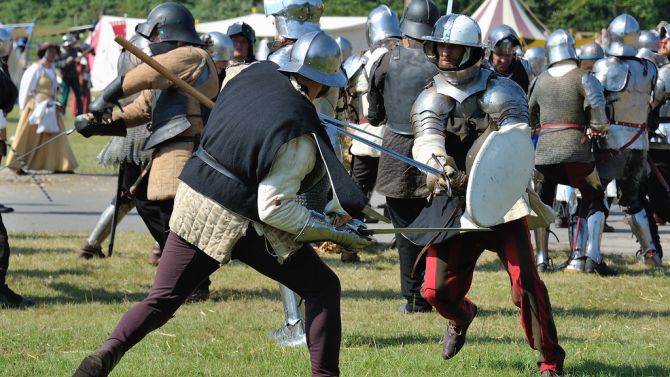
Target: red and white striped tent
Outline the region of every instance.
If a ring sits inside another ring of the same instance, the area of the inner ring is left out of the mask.
[[[505,24],[511,27],[518,33],[520,37],[526,40],[545,40],[543,32],[532,20],[527,10],[516,0],[485,0],[476,11],[472,14],[472,18],[478,22],[482,32],[482,38],[486,41],[490,30],[494,27],[501,24]]]

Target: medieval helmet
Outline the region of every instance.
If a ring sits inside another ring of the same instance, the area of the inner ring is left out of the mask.
[[[297,39],[304,34],[309,32],[321,30],[319,22],[324,10],[323,0],[264,0],[264,6],[265,14],[275,16],[275,24],[278,34],[283,37],[289,39]]]
[[[212,58],[215,62],[222,61],[227,61],[232,60],[233,52],[234,48],[232,39],[228,36],[222,33],[218,32],[209,32],[201,37],[207,44],[210,50]]]
[[[468,16],[459,14],[452,13],[441,17],[437,21],[433,30],[432,35],[424,37],[424,50],[429,60],[437,65],[438,61],[438,57],[436,47],[436,43],[442,43],[459,45],[465,47],[465,52],[459,66],[453,69],[443,70],[446,76],[447,80],[455,84],[459,84],[468,81],[474,77],[478,71],[484,52],[484,45],[481,40],[481,31],[476,21]]]
[[[581,60],[598,60],[604,58],[605,54],[602,48],[597,42],[592,42],[582,46],[578,58]]]
[[[407,7],[400,22],[400,29],[403,34],[412,38],[418,39],[431,34],[433,26],[440,16],[439,10],[436,4],[431,0],[412,0]]]
[[[341,65],[340,48],[333,38],[321,31],[308,33],[302,36],[293,44],[289,60],[279,67],[278,70],[283,72],[296,73],[308,79],[330,87],[344,87],[347,83],[347,79],[345,73],[340,69]]]
[[[360,70],[360,69],[364,67],[368,60],[368,58],[363,54],[358,54],[352,55],[345,59],[342,65],[342,68],[345,72],[348,79],[351,80]]]
[[[547,59],[545,53],[545,48],[541,47],[532,47],[525,52],[524,57],[529,63],[532,69],[535,76],[539,75],[546,67],[547,63]]]
[[[4,28],[0,28],[0,58],[3,58],[7,56],[11,53],[13,42],[12,36],[10,32]]]
[[[158,40],[153,43],[166,42],[185,42],[194,45],[203,46],[204,42],[199,37],[195,29],[195,21],[193,16],[189,10],[181,4],[169,2],[158,5],[152,9],[148,16],[146,21],[137,25],[135,29],[136,33],[141,35],[147,39],[151,38],[152,33],[158,32]]]
[[[64,47],[68,47],[74,44],[77,40],[74,34],[69,33],[62,36],[62,44],[60,44]]]
[[[231,38],[236,35],[241,35],[249,41],[250,45],[254,44],[256,40],[255,35],[255,31],[251,26],[244,22],[236,22],[228,27],[226,34]]]
[[[494,52],[503,55],[516,54],[516,47],[520,47],[520,39],[516,32],[509,26],[505,24],[500,24],[493,28],[488,35],[488,48],[490,52]]]
[[[386,5],[383,4],[375,8],[369,14],[366,23],[367,44],[371,47],[376,43],[386,38],[393,37],[401,37],[402,33],[400,27],[397,14]]]
[[[570,33],[562,29],[557,29],[548,36],[545,46],[545,51],[547,58],[547,64],[550,66],[558,62],[566,60],[577,60],[577,57],[574,38]]]
[[[643,49],[648,49],[654,52],[657,52],[659,48],[660,35],[656,31],[650,30],[641,31],[638,41],[638,48]]]
[[[350,41],[343,37],[339,36],[335,38],[335,40],[340,48],[341,56],[342,61],[346,60],[349,56],[351,56],[353,52],[353,47]]]
[[[133,54],[125,50],[123,50],[119,56],[117,63],[117,69],[118,75],[124,75],[131,70],[142,63],[140,59]],[[153,53],[148,45],[150,44],[149,40],[138,34],[134,34],[129,40],[130,43],[141,50],[148,55],[152,57]]]
[[[621,14],[615,18],[610,24],[608,28],[609,41],[605,49],[606,55],[622,57],[631,57],[636,55],[638,46],[638,41],[640,34],[640,27],[638,21],[630,15],[626,14]]]

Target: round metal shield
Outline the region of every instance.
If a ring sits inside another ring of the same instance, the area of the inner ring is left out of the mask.
[[[484,227],[488,227],[502,223],[503,218],[525,191],[531,178],[534,166],[534,151],[526,124],[506,127],[498,131],[492,132],[483,144],[474,161],[469,176],[466,198],[466,209],[475,224]]]

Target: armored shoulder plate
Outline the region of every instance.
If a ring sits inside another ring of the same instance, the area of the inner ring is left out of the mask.
[[[655,87],[654,92],[654,98],[657,103],[663,102],[669,98],[670,98],[670,65],[663,65],[658,71],[658,76]]]
[[[606,108],[607,104],[604,94],[604,90],[600,82],[591,74],[584,72],[582,76],[581,82],[584,93],[584,108],[590,108],[591,120],[590,122],[592,127],[598,131],[606,130],[609,121],[606,114]]]
[[[444,136],[447,118],[455,106],[455,101],[451,98],[437,92],[435,85],[431,85],[422,91],[415,101],[410,114],[410,118],[415,138],[425,134],[436,133]]]
[[[486,89],[489,78],[493,73],[491,70],[485,69],[479,69],[479,73],[477,77],[470,82],[459,85],[455,85],[451,83],[440,73],[434,77],[435,87],[436,92],[462,103],[469,97]]]
[[[593,73],[598,80],[603,85],[604,89],[610,92],[619,92],[626,87],[629,77],[629,66],[623,61],[616,57],[608,57],[596,61],[592,69]]]
[[[488,82],[487,88],[478,99],[480,108],[489,115],[491,119],[501,126],[520,123],[529,124],[528,105],[525,93],[520,86],[510,79],[496,75],[493,75]]]

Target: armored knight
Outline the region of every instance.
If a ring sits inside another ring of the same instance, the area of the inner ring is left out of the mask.
[[[383,127],[373,127],[368,121],[368,93],[373,70],[379,63],[380,58],[396,46],[399,42],[402,35],[397,14],[386,5],[380,5],[371,11],[367,17],[366,26],[367,43],[370,48],[363,55],[364,66],[350,77],[348,90],[360,99],[358,116],[360,128],[381,138],[384,131]],[[371,196],[377,177],[380,152],[359,141],[353,140],[350,150],[352,156],[351,173],[354,180],[369,197]],[[360,133],[358,135],[376,143],[380,143],[380,139]]]
[[[101,246],[105,239],[110,235],[115,211],[117,224],[135,207],[145,223],[150,224],[160,213],[156,207],[146,198],[146,182],[137,180],[142,176],[142,172],[148,165],[151,160],[152,151],[143,149],[144,143],[149,133],[146,125],[141,125],[137,127],[129,128],[125,137],[119,136],[113,136],[97,157],[97,162],[102,165],[117,165],[119,169],[120,190],[117,188],[117,194],[121,193],[120,197],[115,197],[112,202],[103,212],[78,254],[80,258],[89,259],[95,257],[104,257]],[[117,63],[118,76],[123,76],[142,62],[128,51],[122,50]],[[136,33],[129,41],[134,45],[150,55],[149,41]],[[137,93],[119,101],[122,107],[131,103],[141,94]],[[150,261],[156,260],[155,256],[160,256],[160,247],[155,247],[150,254]],[[154,229],[148,225],[149,230]],[[158,238],[159,234],[153,237]]]
[[[430,37],[426,37],[425,52],[440,70],[431,83],[417,98],[411,111],[412,126],[415,139],[412,152],[415,159],[443,170],[449,182],[430,174],[426,179],[426,187],[437,192],[451,191],[462,195],[467,182],[466,167],[466,155],[480,135],[517,131],[523,135],[518,140],[530,144],[527,104],[523,89],[511,80],[480,66],[484,52],[480,28],[474,20],[465,15],[451,14],[439,18]],[[559,345],[546,287],[533,266],[533,254],[526,217],[532,213],[523,195],[512,208],[485,233],[458,233],[438,244],[433,243],[427,250],[426,269],[422,294],[448,322],[444,337],[442,356],[446,359],[454,357],[464,345],[467,330],[477,313],[477,306],[466,297],[477,260],[485,249],[496,252],[510,276],[513,301],[521,310],[521,321],[530,345],[540,353],[538,364],[543,377],[562,375],[565,352]],[[532,151],[532,146],[526,145],[525,150]]]
[[[84,359],[74,377],[107,376],[124,354],[147,335],[167,322],[194,288],[222,264],[237,259],[269,277],[294,289],[305,301],[305,324],[313,376],[338,376],[341,332],[339,279],[318,256],[308,243],[329,240],[357,249],[371,242],[356,231],[362,224],[353,220],[338,227],[330,221],[349,214],[356,215],[365,207],[365,198],[338,160],[311,102],[329,86],[343,87],[347,81],[340,69],[340,54],[338,44],[323,32],[309,32],[298,39],[288,61],[282,67],[267,61],[253,64],[242,72],[221,92],[196,152],[188,161],[181,175],[167,244],[152,287],[147,297],[124,315],[108,340],[95,352]],[[334,193],[333,217],[307,209],[296,201],[296,195],[312,186],[328,174]]]
[[[438,8],[432,0],[413,0],[409,4],[400,23],[400,29],[403,35],[402,44],[398,45],[381,57],[372,71],[367,99],[369,103],[368,120],[371,126],[385,125],[383,136],[382,147],[412,158],[413,137],[410,119],[410,111],[415,99],[438,72],[438,68],[426,58],[421,38],[431,34],[434,25],[440,15]],[[413,222],[425,205],[428,192],[419,190],[424,185],[425,179],[420,171],[384,154],[379,157],[379,163],[376,190],[386,197],[388,215],[396,228],[406,227]],[[407,314],[431,311],[431,306],[420,294],[425,266],[425,257],[421,258],[419,263],[414,266],[422,247],[414,244],[401,235],[395,237],[399,255],[401,292],[405,301],[400,307],[400,311]]]
[[[658,75],[656,66],[650,60],[635,58],[640,30],[637,20],[628,14],[622,14],[614,19],[608,27],[609,41],[605,48],[606,58],[599,60],[594,64],[592,72],[604,87],[610,115],[610,124],[607,138],[601,141],[597,167],[603,185],[616,178],[619,191],[619,204],[624,208],[632,231],[641,247],[639,259],[648,265],[657,266],[662,263],[653,242],[645,209],[645,193],[640,192],[640,185],[649,146],[647,123],[653,95],[656,99],[664,93],[653,93]],[[594,249],[594,254],[587,254],[593,261],[595,266],[601,263]]]
[[[638,51],[635,57],[647,59],[651,61],[658,66],[660,66],[667,62],[667,57],[664,56],[658,53],[660,40],[660,36],[659,33],[653,30],[642,30],[640,34],[638,41]]]
[[[495,72],[516,82],[527,93],[530,83],[534,77],[532,69],[528,61],[523,59],[517,54],[517,50],[521,45],[520,39],[516,32],[508,25],[502,24],[493,28],[488,35],[487,49],[488,57],[487,63]]]
[[[163,251],[169,228],[169,220],[172,212],[179,176],[184,165],[197,146],[206,120],[202,105],[194,98],[181,93],[172,82],[144,62],[116,79],[105,88],[101,94],[91,105],[91,113],[78,118],[75,124],[77,131],[86,137],[98,135],[127,136],[126,128],[136,127],[151,122],[150,132],[142,148],[152,151],[152,164],[147,174],[147,197],[158,210],[148,227]],[[154,59],[209,98],[214,98],[218,92],[218,81],[215,64],[195,30],[195,21],[189,10],[177,3],[163,3],[154,8],[148,15],[147,21],[137,25],[135,32],[150,41],[148,48],[154,54]],[[110,111],[116,102],[137,93],[141,93],[133,102],[118,110]],[[210,292],[206,281],[194,297],[206,298]]]
[[[536,147],[535,162],[536,168],[543,176],[536,188],[543,202],[549,205],[553,203],[557,184],[569,185],[580,190],[582,198],[579,210],[572,255],[567,266],[567,270],[584,271],[586,264],[593,271],[592,260],[586,258],[588,240],[589,255],[596,260],[602,260],[599,253],[605,209],[603,188],[599,180],[591,145],[587,135],[601,135],[606,132],[609,124],[606,114],[606,103],[601,83],[587,72],[578,68],[574,37],[564,30],[558,29],[547,38],[546,46],[548,69],[537,77],[530,89],[528,106],[532,128],[539,129],[539,137]],[[549,268],[548,248],[549,228],[535,229],[537,270],[541,272]],[[614,275],[613,271],[602,261],[595,271],[602,275]]]
[[[234,49],[234,43],[230,37],[220,32],[210,32],[200,37],[208,46],[211,56],[215,63],[220,86],[225,78],[225,70],[228,66],[230,61],[233,59]]]

